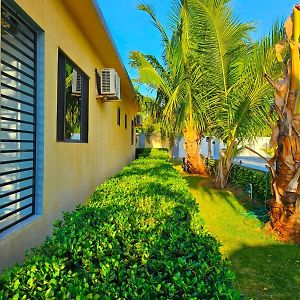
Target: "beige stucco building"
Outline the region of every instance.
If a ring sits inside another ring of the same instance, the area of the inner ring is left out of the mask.
[[[118,54],[96,2],[92,0],[77,1],[71,0],[1,0],[1,106],[0,201],[0,269],[23,259],[24,251],[40,244],[50,232],[55,220],[62,217],[62,211],[73,210],[77,204],[83,203],[94,189],[107,178],[115,174],[134,158],[134,117],[138,109],[135,93],[130,80]],[[114,68],[120,77],[120,101],[103,101],[99,96],[101,83],[101,72],[102,68]],[[96,84],[96,69],[99,75],[100,83]]]

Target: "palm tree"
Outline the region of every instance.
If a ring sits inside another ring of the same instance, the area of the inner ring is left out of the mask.
[[[271,209],[271,224],[274,230],[279,232],[285,239],[300,243],[300,188],[299,184],[300,172],[300,86],[299,82],[300,74],[299,41],[300,30],[300,3],[294,7],[292,15],[288,18],[285,24],[286,39],[276,45],[277,60],[284,66],[283,77],[273,81],[269,75],[265,76],[275,89],[275,101],[274,106],[279,117],[273,131],[272,140],[277,146],[277,150],[270,166],[272,177],[273,198],[270,203]]]
[[[256,79],[252,78],[254,82],[244,82],[244,86],[228,97],[228,102],[224,104],[223,109],[220,114],[216,126],[218,126],[214,131],[216,136],[226,142],[226,149],[221,151],[217,169],[216,180],[217,187],[222,188],[226,187],[233,161],[233,157],[239,152],[245,144],[256,137],[261,135],[262,131],[266,128],[270,107],[270,103],[268,95],[270,95],[270,90],[267,84],[262,84]]]
[[[212,91],[212,96],[218,100],[219,108],[214,116],[214,125],[209,132],[212,132],[221,139],[227,141],[227,148],[221,157],[217,175],[217,182],[219,186],[224,187],[231,167],[231,159],[237,148],[236,139],[241,136],[236,134],[246,115],[245,108],[249,107],[254,110],[254,106],[249,104],[251,100],[253,104],[263,91],[261,90],[251,91],[247,82],[246,70],[244,61],[252,47],[250,41],[249,34],[253,28],[252,24],[248,23],[241,23],[235,16],[228,0],[220,0],[216,1],[206,0],[191,0],[188,1],[193,8],[190,17],[193,33],[196,43],[198,58],[204,72],[205,81]],[[247,93],[247,98],[243,102],[239,101]],[[243,125],[245,130],[247,126]],[[249,123],[248,127],[252,128]]]
[[[197,29],[196,33],[197,47],[202,66],[205,71],[204,75],[220,104],[220,109],[215,116],[214,125],[211,129],[215,136],[226,142],[226,149],[221,151],[217,172],[216,181],[217,186],[222,188],[226,186],[232,163],[232,158],[246,141],[258,135],[265,130],[269,115],[271,90],[263,79],[263,70],[276,68],[266,58],[270,55],[269,51],[271,47],[273,39],[279,31],[277,26],[274,30],[272,38],[268,37],[258,44],[252,44],[249,34],[253,29],[252,23],[240,23],[235,17],[228,0],[213,1],[209,0],[198,1],[190,0],[193,4],[192,27]]]
[[[272,89],[264,79],[264,72],[268,72],[277,78],[280,73],[280,67],[275,58],[273,47],[282,37],[282,26],[279,24],[275,24],[271,34],[253,45],[248,45],[248,55],[245,57],[240,57],[236,62],[239,66],[235,73],[236,79],[232,80],[226,99],[216,121],[216,126],[213,131],[216,136],[222,140],[226,141],[226,149],[221,152],[217,170],[216,183],[218,187],[223,188],[226,186],[232,165],[233,158],[245,145],[258,136],[260,136],[267,131],[271,132],[271,126],[272,118],[270,114],[272,93]]]
[[[160,122],[169,134],[173,136],[182,134],[185,139],[186,160],[190,165],[191,173],[206,174],[206,167],[199,153],[199,146],[202,134],[208,126],[211,115],[208,113],[216,103],[213,99],[209,97],[208,89],[204,89],[203,71],[197,57],[197,53],[194,40],[192,36],[193,31],[190,25],[189,15],[191,14],[191,9],[187,1],[179,1],[176,6],[171,19],[173,23],[171,37],[169,37],[163,27],[157,19],[152,8],[146,5],[142,4],[138,6],[139,9],[148,13],[161,34],[163,46],[163,52],[162,56],[163,64],[157,59],[151,55],[145,55],[137,51],[130,52],[131,65],[137,69],[139,73],[138,81],[157,91],[155,106],[156,110],[159,114]]]

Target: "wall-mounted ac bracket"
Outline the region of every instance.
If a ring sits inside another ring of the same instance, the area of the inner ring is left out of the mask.
[[[105,95],[99,95],[95,98],[97,99],[104,103],[105,102],[121,102],[121,99],[117,99],[116,97],[112,95],[113,96]]]

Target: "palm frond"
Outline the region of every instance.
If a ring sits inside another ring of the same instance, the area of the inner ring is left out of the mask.
[[[136,67],[138,71],[139,75],[138,81],[142,82],[142,83],[154,88],[163,90],[166,95],[169,96],[171,95],[170,89],[165,81],[159,73],[152,64],[148,61],[146,56],[141,53],[137,51],[133,51],[130,53],[131,65],[131,66]]]
[[[194,30],[193,34],[197,42],[197,49],[207,72],[208,80],[220,91],[225,95],[230,84],[230,75],[235,74],[231,68],[234,64],[235,60],[239,58],[248,51],[248,46],[249,34],[253,28],[253,24],[239,22],[233,13],[231,7],[227,5],[227,1],[222,0],[218,1],[202,0],[204,1],[192,0],[187,0],[192,8],[192,26]]]
[[[137,6],[137,9],[145,12],[148,13],[151,18],[154,25],[159,31],[161,34],[163,43],[166,45],[169,43],[169,39],[167,34],[163,27],[156,17],[153,7],[149,6],[151,5],[147,5],[144,3],[142,3]]]

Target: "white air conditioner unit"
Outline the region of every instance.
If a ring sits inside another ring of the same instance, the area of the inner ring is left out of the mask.
[[[99,97],[103,99],[105,101],[110,101],[115,100],[120,101],[121,97],[120,96],[120,78],[115,69],[111,68],[106,68],[101,70],[100,81],[100,93]]]
[[[77,70],[73,69],[72,78],[72,95],[75,95],[80,96],[81,94],[81,75]]]
[[[135,127],[141,127],[142,125],[142,116],[140,115],[136,115],[135,118]]]

